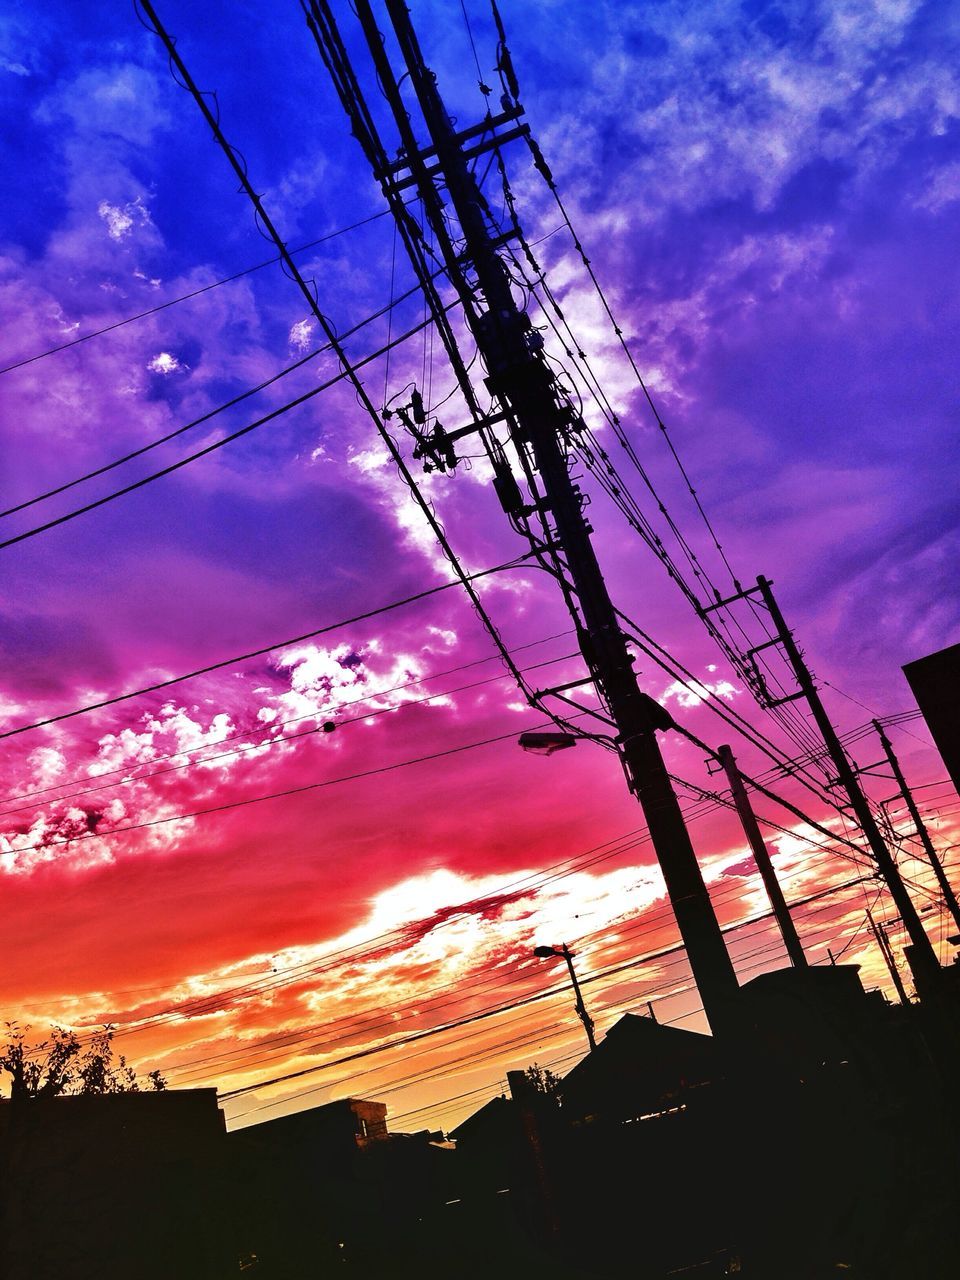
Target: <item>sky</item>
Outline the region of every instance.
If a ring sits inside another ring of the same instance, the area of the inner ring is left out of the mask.
[[[451,569],[353,392],[339,383],[284,411],[339,370],[190,95],[174,82],[162,46],[127,6],[11,4],[0,18],[3,168],[9,177],[0,222],[0,476],[0,749],[0,929],[5,940],[0,1011],[39,1040],[50,1026],[117,1026],[117,1047],[143,1070],[159,1067],[174,1085],[248,1090],[224,1102],[230,1123],[246,1124],[349,1093],[384,1098],[397,1128],[449,1128],[498,1090],[507,1068],[575,1062],[584,1040],[557,964],[532,957],[533,945],[570,943],[600,1033],[629,1010],[705,1030],[639,810],[611,753],[589,740],[547,757],[521,752],[516,738],[545,720],[526,704],[460,587],[449,584]],[[500,5],[528,123],[552,170],[566,213],[668,432],[661,431],[557,204],[519,141],[504,150],[516,210],[575,340],[558,341],[533,294],[530,315],[650,525],[699,592],[767,576],[858,764],[873,765],[879,747],[859,726],[915,709],[900,666],[957,640],[956,350],[960,316],[960,14],[939,3],[504,3]],[[198,86],[216,92],[222,128],[289,246],[355,361],[422,324],[424,308],[381,196],[296,6],[164,3],[156,8]],[[690,673],[686,685],[638,653],[640,685],[711,746],[730,740],[741,761],[837,836],[847,821],[716,716],[715,707],[754,726],[791,757],[813,745],[808,715],[792,702],[787,725],[759,708],[659,561],[578,462],[599,558],[616,604]],[[846,886],[797,910],[814,962],[838,953],[888,993],[891,984],[864,924],[866,904],[894,916],[864,862],[770,800],[757,800],[790,899]],[[742,980],[785,962],[743,840],[701,752],[671,734],[661,740],[718,911]],[[570,620],[548,576],[526,564],[476,579],[485,608],[534,688],[581,677]],[[495,74],[496,36],[488,7],[417,2],[411,8],[425,54],[459,127],[481,119]],[[416,475],[466,570],[481,574],[525,552],[493,495],[489,465],[468,443],[454,474]],[[466,421],[439,339],[420,330],[361,372],[376,408],[404,405],[414,384],[448,430]],[[888,729],[948,865],[957,836],[957,798],[917,716]],[[900,805],[888,812],[936,945],[950,954]],[[350,6],[335,5],[345,40],[391,148],[396,148]],[[73,518],[72,514],[276,411],[284,410],[243,437]],[[635,470],[589,391],[600,384],[645,474]],[[477,167],[494,219],[505,217],[499,172],[482,156]],[[742,604],[729,622],[743,648],[763,639]],[[166,687],[19,733],[22,727],[164,683]],[[203,418],[174,439],[78,484],[73,482]],[[387,424],[413,468],[412,445],[395,413]],[[895,789],[874,772],[866,785],[877,803]],[[454,311],[466,360],[475,353]]]

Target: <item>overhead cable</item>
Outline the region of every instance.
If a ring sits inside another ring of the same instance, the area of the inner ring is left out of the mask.
[[[500,651],[503,662],[513,675],[518,687],[531,705],[536,705],[535,699],[513,662],[492,619],[488,614],[453,549],[442,526],[418,486],[391,434],[386,428],[363,383],[348,358],[330,322],[319,305],[315,286],[309,285],[300,272],[250,180],[245,162],[223,133],[219,119],[219,108],[212,110],[205,94],[198,88],[177,51],[175,43],[160,21],[150,0],[138,0],[139,6],[148,17],[153,31],[165,45],[171,65],[179,74],[179,83],[191,94],[240,183],[241,188],[254,207],[258,223],[280,253],[287,274],[296,285],[332,347],[363,408],[376,429],[402,479],[467,593],[478,617]]]
[[[0,542],[0,550],[16,545],[68,522],[140,489],[153,482],[173,473],[247,435],[341,382],[355,380],[354,370],[364,367],[382,356],[389,348],[400,345],[423,328],[422,321],[384,346],[356,361],[349,370],[344,370],[243,427],[230,433],[177,461],[121,488],[48,521]],[[172,434],[179,434],[193,423]]]
[[[443,583],[298,635],[273,642],[260,648],[227,658],[154,683],[28,723],[0,731],[1,740],[57,723],[174,686],[184,682],[267,654],[404,607],[448,590],[462,583],[463,577]],[[527,553],[502,564],[464,575],[469,582],[520,566],[531,556]]]
[[[498,655],[490,654],[480,658],[387,687],[366,690],[361,697],[325,704],[312,712],[264,724],[208,742],[153,757],[147,763],[155,765],[196,755],[213,747],[217,748],[259,735],[265,735],[277,729],[329,714],[418,686],[495,660]],[[6,796],[0,804],[13,804],[22,800],[64,791],[66,787],[83,785],[90,780],[90,774]],[[128,762],[116,768],[96,773],[99,786],[110,787],[104,780],[119,774],[124,775],[124,781],[137,781],[164,770],[143,774],[131,774],[131,764]],[[571,634],[569,629],[525,644],[512,646],[512,652],[516,654]],[[78,794],[73,792],[54,796],[50,802],[54,804]],[[200,765],[220,756],[202,756],[191,763]],[[20,810],[0,810],[0,817]],[[563,661],[562,657],[549,660],[549,662]]]
[[[283,378],[332,349],[328,344],[313,350],[255,386],[247,389],[191,421],[125,454],[70,480],[1,511],[0,518],[4,518],[65,492],[80,484],[104,474],[167,443],[275,384]],[[392,313],[395,307],[419,291],[421,287],[418,283],[343,333],[340,337],[345,340],[384,315]],[[393,345],[392,333],[388,333],[387,342],[372,358],[389,352]],[[419,330],[413,329],[399,341],[412,336]]]
[[[9,854],[69,845],[92,839],[108,839],[136,830],[141,830],[225,812],[273,800],[284,798],[382,774],[517,738],[519,729],[510,732],[390,764],[338,777],[300,785],[269,793],[239,799],[200,809],[113,827],[104,831],[90,830],[62,839],[49,839],[0,851]],[[546,729],[553,721],[527,727],[529,732]]]
[[[391,1041],[364,1048],[331,1061],[277,1076],[235,1089],[223,1092],[219,1096],[222,1101],[241,1096],[259,1089],[306,1076],[395,1048],[401,1048],[426,1038],[463,1026],[491,1018],[502,1012],[540,1002],[568,989],[571,984],[564,982],[561,986],[494,1007],[438,1026],[395,1038]],[[648,964],[685,948],[680,943],[579,978],[580,986],[588,985],[613,975]],[[768,911],[724,927],[721,932],[727,934],[740,928],[773,917],[775,913]],[[838,891],[841,886],[835,886],[808,896],[792,905],[801,906]]]
[[[0,368],[0,375],[22,368],[61,351],[66,350],[199,296],[277,263],[282,260],[278,255],[266,260],[140,312],[37,353],[17,360]],[[290,250],[291,255],[297,255],[385,216],[388,211],[382,210]]]

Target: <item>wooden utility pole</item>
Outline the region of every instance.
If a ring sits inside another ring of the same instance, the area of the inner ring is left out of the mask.
[[[805,968],[808,963],[784,896],[768,849],[761,832],[734,755],[729,745],[720,745],[717,750],[717,758],[725,772],[736,808],[762,878],[766,892],[775,916],[789,957],[794,967]]]
[[[356,8],[378,76],[405,146],[403,161],[412,176],[403,183],[416,186],[464,307],[464,314],[486,368],[486,386],[496,399],[517,451],[532,458],[544,495],[538,509],[553,523],[555,541],[565,561],[578,607],[578,634],[583,657],[617,731],[616,744],[631,790],[640,801],[707,1017],[715,1032],[728,1025],[738,989],[735,972],[655,736],[658,729],[669,728],[669,718],[639,687],[625,638],[604,581],[583,511],[584,497],[571,478],[567,453],[581,422],[542,352],[542,338],[518,305],[465,150],[466,130],[457,135],[433,77],[425,63],[404,0],[385,0],[406,69],[432,143],[422,152],[414,148],[408,114],[369,0],[357,0]],[[315,0],[312,12],[322,11],[319,35],[335,58],[339,39],[328,4]],[[451,211],[460,225],[454,246],[449,221]]]
[[[756,581],[761,598],[769,613],[784,653],[794,672],[801,692],[809,706],[835,768],[838,781],[848,796],[851,807],[872,851],[879,871],[887,885],[906,928],[911,944],[907,954],[919,996],[936,994],[939,988],[940,968],[933,946],[925,930],[891,853],[882,836],[850,762],[821,700],[812,676],[774,598],[771,582],[761,575]]]
[[[910,814],[914,827],[933,870],[945,902],[956,926],[960,929],[960,905],[921,816],[912,793],[905,779],[898,759],[880,721],[875,719],[873,723],[902,798]]]
[[[820,698],[816,685],[773,594],[771,581],[760,575],[755,587],[740,590],[729,598],[717,601],[704,609],[706,613],[725,608],[738,601],[758,596],[769,614],[775,633],[769,640],[749,651],[747,658],[753,662],[758,684],[771,707],[803,697],[807,702],[836,771],[836,781],[846,793],[852,810],[867,840],[879,873],[888,886],[910,939],[910,944],[905,950],[918,995],[936,1000],[942,992],[942,971],[933,948],[891,853],[884,840],[852,766]],[[793,671],[799,688],[777,699],[768,691],[756,661],[756,653],[776,646],[780,648]]]

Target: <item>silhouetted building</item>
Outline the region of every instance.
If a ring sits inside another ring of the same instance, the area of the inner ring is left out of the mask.
[[[622,1121],[668,1109],[679,1104],[686,1091],[712,1080],[717,1072],[716,1044],[712,1037],[660,1024],[648,1017],[626,1014],[609,1029],[594,1051],[582,1059],[564,1078],[560,1088],[564,1116],[570,1121],[601,1118]]]
[[[234,1275],[237,1266],[223,1196],[227,1136],[214,1088],[0,1102],[0,1273],[4,1280],[207,1280]]]
[[[517,1129],[517,1120],[511,1100],[501,1095],[492,1099],[469,1116],[450,1132],[449,1137],[456,1143],[458,1151],[469,1152],[472,1159],[485,1162],[491,1158],[496,1161],[507,1144],[513,1140]]]
[[[925,721],[956,789],[960,792],[960,644],[956,644],[904,665],[903,670]]]
[[[237,1235],[240,1257],[259,1280],[300,1280],[334,1267],[343,1275],[428,1274],[420,1261],[434,1251],[430,1225],[451,1193],[448,1188],[448,1164],[453,1152],[438,1145],[439,1133],[391,1134],[388,1130],[384,1103],[348,1098],[234,1131],[228,1137],[237,1206]]]
[[[879,993],[866,994],[859,978],[859,965],[833,965],[778,969],[766,972],[742,984],[738,1004],[741,1049],[753,1059],[769,1064],[777,1061],[779,1070],[790,1075],[808,1076],[811,1066],[834,1062],[849,1062],[856,1054],[871,1056],[879,1017],[886,1011],[885,1001]]]

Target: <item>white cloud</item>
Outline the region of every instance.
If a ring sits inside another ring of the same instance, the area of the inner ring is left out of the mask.
[[[289,330],[288,340],[291,348],[298,353],[303,353],[308,349],[315,326],[315,322],[308,318],[294,323]]]
[[[148,362],[147,367],[151,372],[167,375],[183,369],[184,367],[177,357],[167,352],[160,352]]]
[[[50,746],[43,746],[34,750],[28,758],[28,762],[33,771],[34,779],[34,785],[41,787],[54,783],[62,774],[65,768],[66,762],[63,754],[58,748]]]
[[[456,644],[458,637],[455,631],[438,627],[431,624],[427,628],[428,633],[438,638],[446,647],[451,648]]]
[[[26,710],[25,705],[15,701],[6,694],[0,691],[0,725],[5,725],[14,722],[24,714]]]
[[[284,652],[276,662],[281,671],[289,674],[290,690],[275,697],[273,706],[264,707],[257,714],[261,722],[273,723],[278,717],[286,721],[315,717],[328,718],[337,705],[343,705],[346,718],[360,717],[370,711],[395,707],[404,702],[424,698],[424,689],[417,687],[406,689],[401,687],[419,679],[424,673],[424,665],[414,654],[390,654],[384,667],[379,642],[368,642],[359,652],[344,643],[328,649],[311,643]],[[432,706],[450,705],[451,699],[439,695],[431,699]]]
[[[609,207],[628,208],[634,224],[725,200],[750,199],[757,209],[772,210],[790,180],[814,161],[841,164],[855,187],[887,165],[910,139],[944,135],[960,111],[957,69],[948,38],[919,58],[913,48],[904,56],[918,4],[832,0],[811,4],[803,15],[793,6],[771,6],[770,15],[791,31],[787,42],[765,33],[762,21],[744,22],[738,0],[713,0],[681,6],[602,6],[597,29],[605,38],[592,57],[592,81],[571,100],[542,103],[548,124],[540,130],[546,156],[568,190],[582,192],[583,211],[572,198],[575,222],[590,243],[602,243],[599,219]],[[646,62],[641,76],[630,47],[634,40],[652,37],[662,42],[662,55]],[[598,155],[628,156],[611,183],[609,166],[595,163]]]
[[[128,237],[137,226],[152,225],[149,214],[139,197],[121,206],[115,205],[106,200],[101,200],[97,207],[98,214],[106,225],[108,235],[114,240],[121,241]]]
[[[709,696],[714,695],[729,701],[739,692],[731,683],[725,680],[714,682],[692,679],[686,682],[674,681],[663,690],[660,698],[664,701],[674,698],[681,707],[691,708],[698,706]]]

